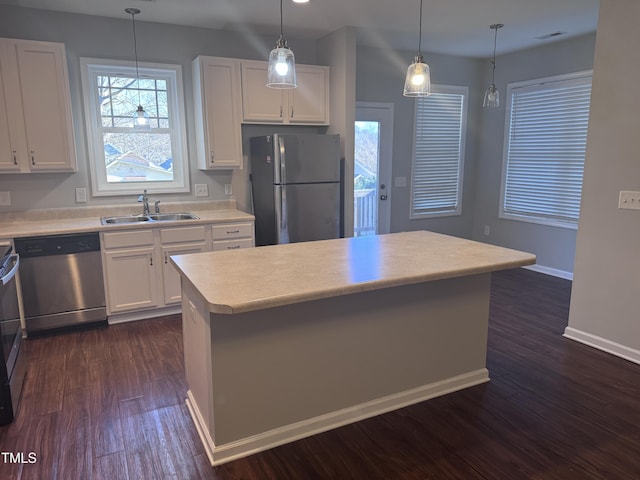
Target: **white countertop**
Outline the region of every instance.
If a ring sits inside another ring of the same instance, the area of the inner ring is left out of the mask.
[[[301,302],[403,285],[489,272],[532,264],[536,261],[535,255],[505,248],[425,231],[416,231],[383,235],[278,245],[230,251],[211,252],[172,256],[171,260],[181,274],[201,294],[212,313],[240,313]]]
[[[59,214],[52,210],[50,218],[34,216],[25,220],[13,218],[7,219],[0,219],[0,238],[14,238],[32,236],[101,231],[113,231],[146,228],[184,226],[218,222],[252,221],[254,216],[233,208],[218,208],[204,210],[184,209],[174,209],[172,213],[188,211],[198,216],[198,219],[173,221],[129,223],[104,225],[100,222],[102,216],[120,215],[120,213],[112,214],[105,214],[97,213],[93,215],[70,218],[64,218],[65,210]]]

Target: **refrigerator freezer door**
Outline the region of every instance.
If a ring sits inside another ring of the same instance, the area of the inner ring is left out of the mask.
[[[340,154],[340,135],[300,134],[274,134],[273,138],[274,158],[274,183],[279,184],[331,182],[339,182],[341,177]]]
[[[274,187],[276,231],[276,243],[290,243],[338,238],[341,234],[340,215],[340,183],[319,183],[321,184],[278,185]]]

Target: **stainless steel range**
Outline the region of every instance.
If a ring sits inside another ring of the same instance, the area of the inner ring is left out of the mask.
[[[2,363],[0,367],[0,425],[4,425],[13,421],[17,411],[21,392],[26,372],[26,357],[22,343],[22,332],[21,328],[15,275],[18,270],[20,263],[19,255],[12,253],[12,246],[1,244],[0,249],[0,338],[2,353]]]

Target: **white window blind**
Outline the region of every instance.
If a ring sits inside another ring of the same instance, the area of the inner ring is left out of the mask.
[[[427,216],[459,215],[461,212],[463,167],[468,87],[433,85],[431,96],[418,98],[415,108],[414,151],[412,170],[411,218],[421,218]]]
[[[591,72],[584,72],[576,75],[550,78],[527,84],[517,84],[508,88],[507,127],[505,150],[505,166],[503,170],[503,201],[500,213],[501,217],[559,226],[576,227],[579,216],[591,91]]]

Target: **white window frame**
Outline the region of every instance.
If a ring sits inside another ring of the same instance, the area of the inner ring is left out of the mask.
[[[507,206],[507,193],[510,163],[512,111],[514,94],[547,91],[551,91],[551,88],[578,86],[585,86],[587,81],[591,85],[592,70],[578,72],[507,84],[507,99],[505,117],[505,128],[499,214],[500,218],[571,229],[577,229],[582,187],[582,174],[584,167],[584,155],[582,159],[581,169],[575,159],[565,162],[566,170],[571,172],[564,175],[565,179],[558,179],[567,183],[555,189],[565,192],[568,198],[574,198],[570,203],[575,205],[577,200],[577,211],[574,216],[571,212],[576,210],[568,208],[566,215],[554,214],[550,211],[544,213],[541,209],[547,207],[531,207],[528,212],[518,211],[514,205],[510,210]],[[571,181],[569,177],[577,178],[579,175],[580,181],[579,193],[576,191],[575,180]],[[588,122],[588,112],[581,114],[582,120]],[[584,133],[584,148],[586,153],[586,127]],[[550,129],[558,127],[547,124],[542,127]],[[539,198],[538,202],[544,202],[544,198]],[[532,167],[523,165],[523,169]],[[536,213],[536,209],[541,210]]]
[[[180,65],[139,62],[138,67],[140,78],[161,78],[167,81],[167,90],[170,128],[158,130],[171,134],[174,181],[168,182],[155,182],[151,181],[112,183],[108,183],[104,155],[104,148],[95,81],[97,74],[136,76],[135,62],[106,59],[88,58],[80,58],[81,74],[89,156],[89,166],[92,184],[92,195],[97,196],[106,196],[140,194],[144,188],[150,193],[181,193],[190,191],[189,176],[189,164],[184,107],[184,92],[182,78],[182,69]]]
[[[411,174],[411,187],[409,207],[410,220],[441,217],[448,216],[458,216],[462,214],[463,181],[464,175],[466,134],[469,88],[465,86],[443,85],[432,85],[432,94],[427,97],[423,97],[416,99],[414,116],[414,127],[412,161]],[[457,158],[457,178],[454,205],[440,207],[440,208],[435,207],[429,210],[419,211],[414,207],[414,195],[419,186],[416,182],[418,175],[416,174],[419,137],[419,125],[418,116],[423,104],[429,101],[429,99],[438,94],[450,94],[462,96],[462,102],[460,115],[459,136],[459,140]]]

